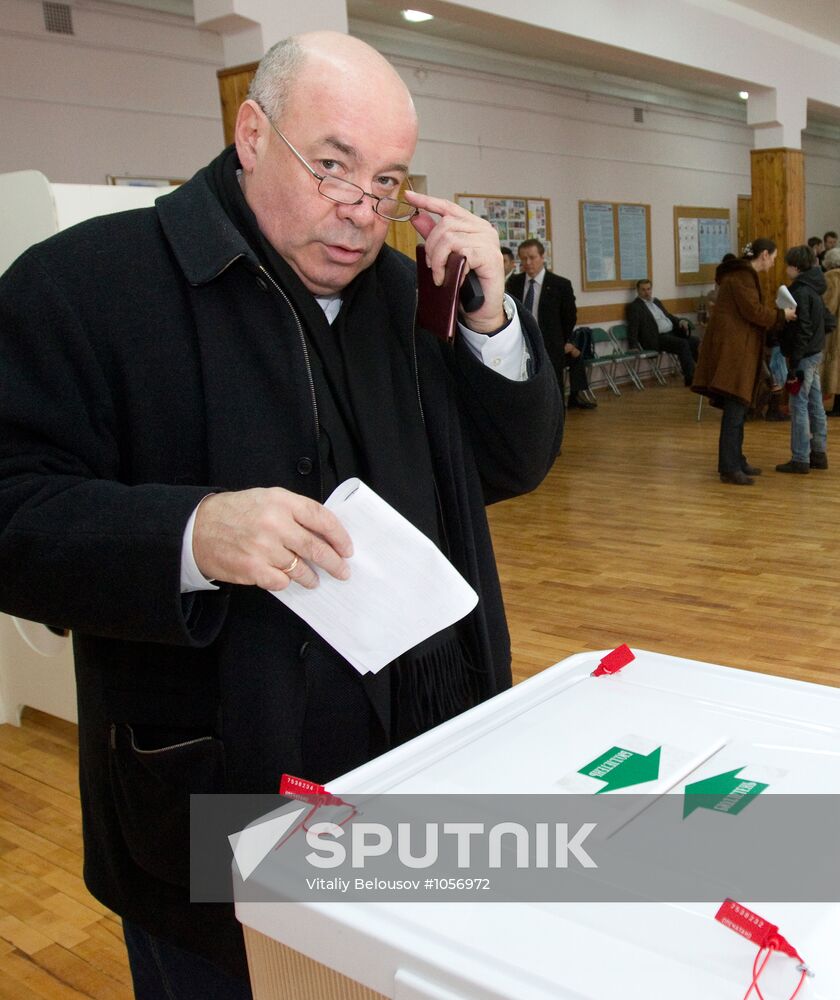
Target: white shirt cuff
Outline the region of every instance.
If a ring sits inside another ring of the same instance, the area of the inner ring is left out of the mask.
[[[527,381],[527,363],[529,359],[525,339],[513,299],[505,293],[504,308],[509,322],[507,326],[499,332],[490,336],[471,330],[459,322],[459,330],[465,342],[472,352],[484,365],[493,369],[503,376],[514,381]]]
[[[193,553],[193,535],[196,516],[199,508],[205,497],[199,503],[192,513],[185,527],[182,541],[180,578],[181,582],[181,594],[205,590],[218,590],[219,587],[204,577],[198,568]]]

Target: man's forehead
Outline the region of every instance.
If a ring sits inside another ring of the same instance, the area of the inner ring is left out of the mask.
[[[390,66],[363,60],[359,63],[343,59],[335,61],[323,52],[308,53],[291,89],[282,114],[282,120],[305,132],[310,141],[332,142],[334,148],[361,162],[386,159],[406,168],[417,141],[417,118],[409,91]]]
[[[336,134],[325,134],[315,140],[315,145],[324,146],[341,154],[348,159],[361,164],[365,163],[369,158],[362,149],[348,138],[344,138]],[[401,160],[394,160],[383,163],[379,163],[379,170],[408,172],[409,167],[408,163]],[[388,151],[377,150],[374,155],[379,159],[388,159]]]

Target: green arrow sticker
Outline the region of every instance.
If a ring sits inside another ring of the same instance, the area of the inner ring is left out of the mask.
[[[743,766],[734,770],[709,777],[685,786],[684,819],[698,808],[704,808],[719,812],[737,815],[742,810],[759,794],[767,788],[768,784],[737,777],[744,768]]]
[[[580,769],[578,773],[604,781],[606,785],[598,790],[597,794],[654,780],[658,777],[659,771],[661,746],[648,755],[644,755],[615,746]]]

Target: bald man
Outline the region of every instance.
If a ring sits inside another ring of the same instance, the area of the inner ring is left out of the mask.
[[[326,782],[511,685],[509,642],[484,505],[537,487],[559,447],[562,416],[557,384],[535,323],[506,296],[498,237],[491,226],[452,203],[403,190],[418,133],[410,94],[389,64],[371,48],[347,36],[319,32],[280,43],[264,57],[236,121],[235,144],[152,209],[91,220],[27,251],[0,280],[0,354],[6,369],[0,414],[0,606],[5,612],[72,628],[77,675],[86,882],[94,896],[122,916],[138,998],[246,998],[249,994],[241,934],[230,906],[192,906],[187,899],[189,793],[275,792],[283,772]],[[354,539],[323,503],[338,483],[359,476],[435,543],[477,591],[479,604],[465,619],[411,649],[379,674],[363,676],[269,592],[314,587],[325,574],[343,580],[353,575]],[[454,349],[415,327],[415,264],[383,245],[390,220],[413,225],[424,238],[433,279],[440,283],[449,253],[462,253],[483,287],[484,306],[461,319]]]

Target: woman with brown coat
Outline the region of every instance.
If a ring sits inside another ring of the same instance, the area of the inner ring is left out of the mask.
[[[823,355],[821,378],[822,391],[831,416],[840,416],[840,328],[827,337]],[[840,247],[826,251],[822,261],[827,287],[823,299],[828,310],[840,321]]]
[[[702,342],[692,387],[693,391],[708,396],[712,404],[723,410],[720,429],[718,471],[722,482],[738,485],[752,485],[761,470],[750,466],[743,454],[744,421],[762,371],[766,334],[781,330],[786,319],[795,319],[795,309],[783,310],[763,303],[758,274],[773,268],[777,247],[771,240],[760,238],[747,245],[742,258],[724,261],[718,267],[715,278],[719,288],[716,304],[705,336]]]

